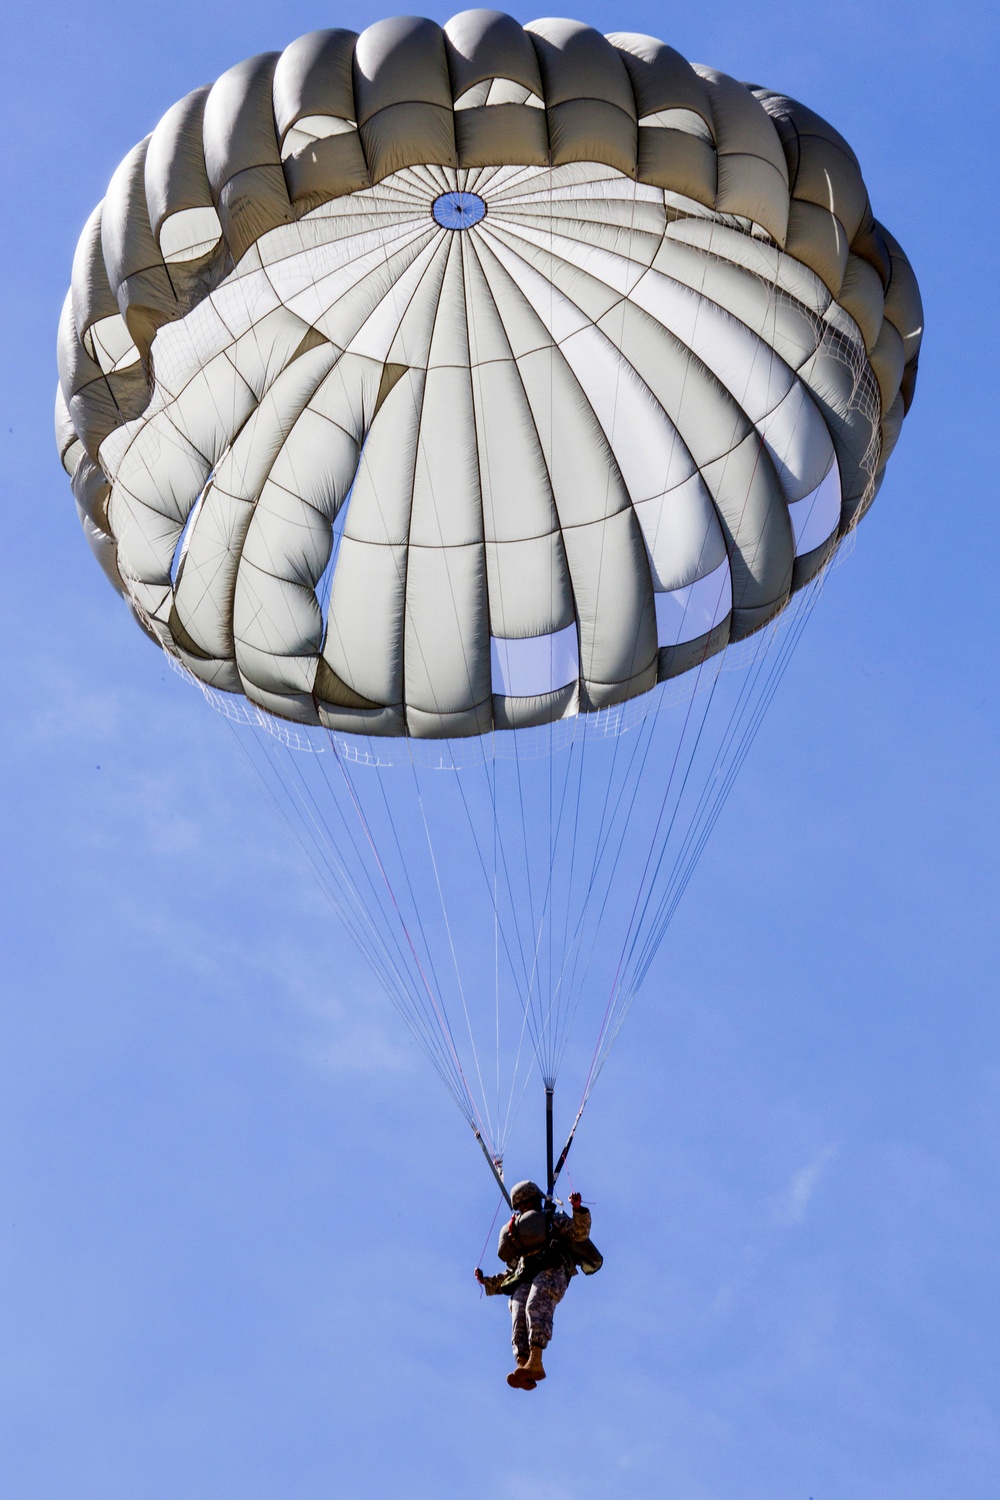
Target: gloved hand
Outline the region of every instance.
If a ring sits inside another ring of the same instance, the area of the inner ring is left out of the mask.
[[[574,1211],[578,1209],[582,1206],[582,1195],[578,1192],[571,1193],[569,1201],[571,1206]]]
[[[484,1285],[485,1279],[482,1269],[477,1267],[475,1271],[475,1278],[480,1285]]]

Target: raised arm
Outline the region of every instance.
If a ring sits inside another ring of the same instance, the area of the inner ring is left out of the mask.
[[[568,1222],[567,1236],[573,1241],[580,1242],[590,1237],[592,1218],[590,1209],[582,1205],[581,1193],[575,1192],[570,1195],[570,1203],[572,1210],[572,1217]]]

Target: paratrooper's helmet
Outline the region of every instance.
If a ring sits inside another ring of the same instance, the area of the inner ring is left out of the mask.
[[[512,1208],[516,1210],[539,1205],[544,1196],[540,1187],[531,1180],[524,1180],[515,1184],[511,1191],[510,1199]]]

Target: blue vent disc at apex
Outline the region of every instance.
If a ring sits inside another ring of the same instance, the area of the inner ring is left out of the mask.
[[[441,195],[433,202],[432,209],[433,217],[441,227],[451,230],[465,230],[480,222],[486,216],[487,206],[483,199],[477,194],[464,191],[451,191]]]

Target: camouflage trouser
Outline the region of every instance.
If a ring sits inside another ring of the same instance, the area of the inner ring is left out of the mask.
[[[509,1300],[512,1317],[512,1341],[515,1357],[527,1359],[530,1345],[545,1348],[551,1339],[554,1309],[565,1293],[568,1283],[567,1272],[561,1268],[552,1268],[538,1273],[531,1281],[517,1288]]]

